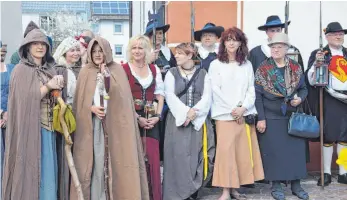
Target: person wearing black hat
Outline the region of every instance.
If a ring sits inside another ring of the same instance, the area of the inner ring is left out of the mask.
[[[319,89],[314,86],[314,72],[316,67],[320,67],[324,60],[328,65],[329,72],[328,79],[328,84],[325,88],[324,93],[323,105],[324,111],[324,143],[323,147],[324,167],[324,185],[326,186],[331,183],[331,165],[333,153],[333,144],[337,142],[337,153],[340,154],[341,150],[347,148],[347,85],[347,49],[342,46],[344,42],[344,37],[347,33],[347,29],[343,29],[340,23],[336,22],[330,22],[324,31],[325,33],[325,37],[328,43],[329,44],[322,49],[317,49],[312,52],[308,61],[307,80],[311,86],[308,87],[309,91],[308,99],[310,103],[311,109],[315,115],[319,115]],[[341,165],[339,168],[338,183],[347,184],[347,171]],[[317,185],[321,186],[321,179],[319,179]]]
[[[268,38],[267,41],[260,45],[253,48],[249,53],[248,60],[252,63],[254,71],[255,72],[257,71],[256,70],[263,61],[270,57],[271,57],[270,49],[268,45],[268,42],[272,40],[271,39],[275,33],[282,32],[283,28],[285,27],[285,23],[282,23],[280,19],[277,15],[272,15],[268,17],[267,18],[266,23],[263,25],[258,27],[258,30],[263,31],[267,34]],[[288,53],[293,52],[297,52],[298,54],[297,58],[293,60],[295,60],[299,63],[304,71],[304,67],[302,58],[300,53],[298,49],[292,45],[288,51]],[[289,26],[290,22],[290,21],[286,22]]]
[[[198,57],[201,61],[201,66],[208,72],[210,65],[210,64],[213,60],[217,59],[218,47],[216,44],[217,40],[221,37],[222,32],[224,32],[224,28],[221,26],[216,26],[215,24],[208,22],[210,23],[206,23],[204,27],[200,30],[194,32],[194,40],[197,41],[201,41],[201,45],[198,49],[198,54],[197,59]],[[214,136],[215,139],[216,137],[215,122],[212,120]],[[206,185],[206,187],[212,187],[212,177],[211,179]],[[216,140],[214,140],[214,145],[216,145]]]
[[[155,45],[152,57],[152,62],[158,66],[160,70],[162,75],[162,79],[164,80],[167,71],[171,68],[177,66],[176,58],[172,52],[169,47],[163,45],[165,33],[170,29],[170,24],[159,24],[158,22],[151,20],[147,24],[145,35],[149,37],[152,42],[154,40],[153,35],[153,26],[155,29]],[[166,116],[168,112],[168,107],[165,101],[164,106],[161,114],[161,118],[159,123],[160,135],[160,160],[163,161],[164,149],[165,126]]]
[[[169,24],[163,25],[162,25],[155,21],[152,20],[147,23],[146,32],[143,34],[147,36],[151,39],[152,42],[154,40],[153,35],[153,29],[154,27],[156,32],[155,35],[155,46],[152,48],[156,49],[154,50],[153,61],[161,70],[163,77],[163,79],[165,75],[167,70],[172,67],[176,66],[176,60],[173,54],[170,49],[166,46],[163,45],[165,33],[169,30],[170,26]]]
[[[216,44],[217,40],[221,37],[221,35],[224,30],[224,28],[220,26],[216,26],[215,24],[211,23],[207,23],[202,29],[194,32],[194,37],[195,41],[201,41],[201,47],[199,47],[198,52],[198,57],[201,58],[201,62],[202,67],[208,71],[211,62],[217,58],[217,56],[218,48]]]

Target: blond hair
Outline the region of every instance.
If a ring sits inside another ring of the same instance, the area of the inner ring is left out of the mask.
[[[145,63],[147,64],[151,63],[151,52],[152,46],[150,40],[147,36],[141,35],[137,35],[139,36],[135,36],[130,39],[127,48],[127,58],[128,62],[133,62],[133,58],[132,53],[131,51],[135,44],[136,45],[139,41],[140,46],[144,49],[145,53]]]

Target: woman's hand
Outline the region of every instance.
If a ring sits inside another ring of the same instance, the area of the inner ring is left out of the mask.
[[[187,118],[191,121],[195,119],[196,118],[198,109],[194,108],[192,108],[188,111],[187,116]]]
[[[242,125],[244,122],[244,117],[241,117],[237,119],[236,122],[240,125]]]
[[[260,120],[262,121],[258,121],[257,124],[256,129],[257,127],[258,132],[263,133],[265,132],[266,128],[266,120]]]
[[[139,125],[142,129],[143,128],[149,124],[147,119],[143,117],[139,117],[138,120]]]
[[[103,119],[105,116],[104,107],[96,106],[92,105],[94,106],[91,106],[91,112],[95,114],[99,119]]]
[[[301,104],[302,101],[300,97],[294,97],[294,99],[290,101],[290,104],[294,107],[296,107]]]
[[[159,117],[152,117],[147,120],[148,124],[149,125],[144,128],[148,129],[152,129],[159,121],[160,120]]]
[[[237,121],[240,117],[241,119],[243,115],[246,110],[244,107],[236,107],[238,108],[234,108],[231,113],[232,117],[236,119]]]
[[[5,128],[6,126],[6,125],[8,118],[7,112],[8,114],[7,110],[5,113],[4,111],[3,117],[4,118],[0,119],[0,126],[1,128]]]
[[[183,126],[185,127],[188,126],[191,121],[189,118],[187,118]]]
[[[64,79],[62,75],[55,75],[53,78],[46,83],[46,87],[50,90],[55,89],[62,89],[64,86]]]
[[[159,57],[159,53],[160,49],[158,49],[154,50],[151,54],[151,63],[155,62],[158,58]]]

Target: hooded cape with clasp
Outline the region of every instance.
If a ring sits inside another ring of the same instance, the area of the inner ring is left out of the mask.
[[[21,59],[20,63],[15,66],[11,76],[8,106],[8,120],[5,147],[3,180],[2,196],[2,200],[38,200],[39,198],[41,163],[41,125],[40,118],[41,114],[40,107],[41,98],[40,89],[40,82],[37,75],[38,70],[51,77],[56,74],[53,66],[55,61],[51,56],[50,47],[46,35],[42,32],[37,27],[27,28],[26,34],[19,50],[19,55]],[[43,59],[45,62],[43,66],[37,66],[30,58],[27,47],[33,42],[43,42],[48,46],[46,55]]]
[[[96,80],[99,69],[91,60],[91,52],[94,44],[98,42],[104,53],[107,66],[111,73],[109,94],[110,98],[107,103],[107,113],[105,121],[107,131],[109,139],[109,158],[110,163],[109,182],[110,200],[149,200],[147,177],[139,131],[137,124],[131,90],[125,73],[121,65],[113,62],[110,44],[103,38],[97,37],[89,43],[88,52],[88,63],[81,70],[78,77],[73,106],[73,109],[76,116],[77,129],[74,135],[74,159],[79,179],[81,183],[85,200],[90,200],[91,178],[93,167],[93,130],[91,106],[96,87]],[[77,191],[72,183],[70,200],[77,200]]]

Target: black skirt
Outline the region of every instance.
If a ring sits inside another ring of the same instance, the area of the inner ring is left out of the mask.
[[[346,104],[331,96],[326,91],[324,94],[324,143],[328,143],[328,144],[336,142],[347,142],[347,104]]]
[[[264,171],[265,175],[265,179],[271,181],[280,181],[301,179],[306,177],[307,173],[306,166],[305,143],[305,139],[295,137],[288,135],[288,125],[289,119],[266,119],[266,129],[264,133],[258,133],[258,138],[260,150],[262,158]]]

